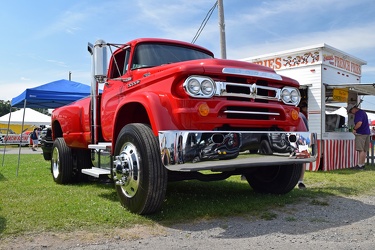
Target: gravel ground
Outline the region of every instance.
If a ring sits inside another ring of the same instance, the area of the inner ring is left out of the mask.
[[[86,250],[113,249],[190,249],[274,249],[282,250],[305,249],[375,249],[375,195],[363,197],[332,197],[290,205],[274,212],[276,216],[271,220],[259,219],[248,216],[219,219],[172,225],[167,227],[158,225],[152,227],[138,226],[131,229],[115,229],[109,234],[102,235],[83,232],[82,231],[66,234],[57,234],[47,233],[35,235],[27,235],[16,238],[5,239],[0,242],[0,249],[63,249]]]

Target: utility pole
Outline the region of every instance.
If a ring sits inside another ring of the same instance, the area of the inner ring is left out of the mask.
[[[220,38],[221,57],[222,59],[226,59],[226,45],[225,30],[224,13],[223,4],[223,0],[218,0],[218,8],[219,20]]]

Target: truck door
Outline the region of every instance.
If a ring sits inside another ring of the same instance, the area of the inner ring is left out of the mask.
[[[112,138],[114,114],[118,104],[122,98],[124,98],[126,82],[122,81],[129,75],[130,76],[129,64],[130,52],[130,48],[129,47],[122,49],[120,49],[113,54],[111,58],[108,73],[108,82],[104,85],[101,102],[101,118],[102,136],[105,141],[111,141]]]

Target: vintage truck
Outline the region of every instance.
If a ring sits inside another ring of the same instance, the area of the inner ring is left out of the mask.
[[[204,181],[223,180],[233,175],[244,176],[254,191],[263,193],[284,194],[292,190],[298,181],[303,164],[316,160],[316,134],[308,132],[300,116],[298,105],[300,101],[299,82],[277,74],[272,69],[255,64],[234,60],[215,59],[213,53],[202,47],[184,42],[166,39],[141,38],[125,44],[113,44],[100,40],[87,46],[92,58],[91,96],[54,110],[52,116],[52,127],[43,142],[44,158],[51,161],[51,172],[56,183],[63,184],[75,182],[85,177],[106,178],[113,180],[121,204],[133,213],[142,214],[155,213],[162,208],[168,181],[190,180],[195,179]],[[109,48],[111,52],[109,66],[106,59]],[[298,143],[301,138],[307,139],[304,144]]]

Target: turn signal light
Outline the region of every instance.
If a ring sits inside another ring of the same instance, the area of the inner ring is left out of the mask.
[[[293,120],[298,120],[299,118],[299,114],[297,110],[293,109],[291,112],[291,116]]]
[[[207,116],[209,113],[209,106],[205,103],[203,103],[198,106],[198,111],[201,116]]]

